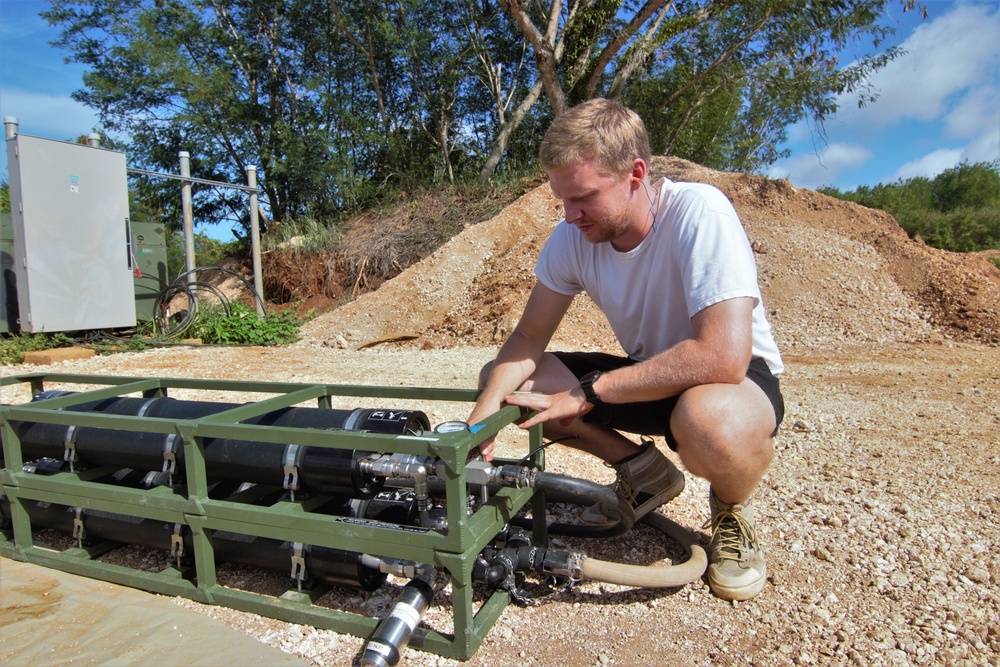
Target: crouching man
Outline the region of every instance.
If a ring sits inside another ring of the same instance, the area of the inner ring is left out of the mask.
[[[784,368],[762,305],[753,254],[737,214],[725,195],[710,185],[651,180],[647,169],[651,157],[647,133],[639,115],[615,102],[596,98],[558,116],[544,137],[539,158],[549,177],[552,191],[564,204],[565,223],[557,226],[539,256],[535,271],[537,280],[518,325],[480,376],[481,393],[468,421],[477,423],[508,403],[539,411],[521,427],[543,424],[544,435],[599,457],[616,470],[615,491],[633,505],[637,519],[677,496],[685,488],[684,474],[646,437],[641,446],[619,432],[663,437],[690,473],[709,480],[712,542],[707,578],[714,594],[726,599],[746,600],[761,591],[767,575],[751,498],[773,456],[772,441],[784,412],[777,376]],[[545,351],[575,296],[584,290],[605,314],[626,355]],[[595,525],[608,521],[599,505],[585,510],[581,520]],[[493,458],[491,440],[479,448],[486,459]]]

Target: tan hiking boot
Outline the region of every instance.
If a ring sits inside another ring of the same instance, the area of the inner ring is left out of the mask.
[[[666,456],[658,450],[652,441],[647,441],[642,451],[626,460],[610,466],[616,470],[616,480],[611,486],[619,496],[629,502],[635,512],[635,521],[639,520],[649,512],[671,500],[681,493],[685,486],[685,477]],[[609,510],[606,515],[601,504],[595,504],[584,511],[580,518],[581,523],[589,525],[604,525],[614,521],[614,513]]]
[[[710,492],[711,520],[702,528],[711,528],[712,535],[707,576],[711,591],[719,597],[728,600],[744,600],[752,598],[761,591],[766,580],[766,567],[763,552],[758,542],[754,512],[748,501],[742,504],[725,504],[717,499],[714,492]]]

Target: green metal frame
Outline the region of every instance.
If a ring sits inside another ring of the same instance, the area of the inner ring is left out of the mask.
[[[311,604],[327,589],[305,592],[290,591],[279,598],[220,586],[217,581],[212,532],[219,530],[433,564],[451,575],[454,634],[418,628],[410,645],[440,655],[465,660],[471,658],[510,600],[507,592],[495,591],[475,612],[471,574],[476,555],[521,508],[531,501],[535,516],[544,516],[544,496],[527,489],[503,489],[469,517],[464,466],[471,449],[522,417],[521,409],[509,405],[487,419],[479,432],[463,431],[417,437],[240,424],[249,417],[311,401],[329,409],[331,396],[430,401],[474,401],[477,393],[471,390],[94,376],[61,374],[29,374],[0,379],[0,386],[29,383],[33,396],[52,383],[98,385],[102,388],[18,406],[0,406],[3,466],[0,481],[11,506],[12,531],[0,532],[0,555],[97,579],[363,637],[371,636],[379,620]],[[281,501],[267,507],[210,498],[202,443],[205,438],[221,438],[432,456],[444,461],[448,532],[362,525],[308,512],[308,503]],[[25,473],[17,426],[21,421],[174,434],[183,440],[186,483],[181,487],[141,490],[93,482],[110,471],[106,468],[44,476]],[[155,574],[95,560],[117,544],[76,547],[59,552],[35,546],[25,502],[41,501],[180,524],[190,527],[193,538],[194,571],[173,566]],[[61,411],[65,406],[126,395],[161,397],[176,389],[276,394],[267,398],[197,420],[179,420]],[[540,426],[529,430],[528,443],[536,467],[544,468]],[[541,527],[533,538],[543,546],[547,537]]]

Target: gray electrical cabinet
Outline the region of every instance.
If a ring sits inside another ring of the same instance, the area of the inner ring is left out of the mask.
[[[169,280],[167,274],[167,242],[165,229],[163,223],[132,221],[131,226],[132,256],[135,264],[134,285],[136,315],[138,322],[152,322],[155,316],[155,303],[161,292],[167,288]]]
[[[21,332],[52,332],[135,327],[136,316],[130,236],[126,163],[124,153],[86,145],[16,134],[7,140],[7,147],[17,300]]]

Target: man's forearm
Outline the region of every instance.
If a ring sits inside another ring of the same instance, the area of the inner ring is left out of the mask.
[[[528,337],[515,330],[498,352],[497,358],[477,401],[472,417],[476,422],[497,409],[505,397],[519,388],[531,377],[537,367],[543,351]]]
[[[531,339],[515,330],[510,337],[499,350],[495,363],[483,393],[489,393],[491,398],[501,399],[522,386],[534,373],[543,352]]]
[[[745,375],[752,353],[752,318],[753,300],[748,298],[736,298],[718,303],[705,309],[691,319],[696,337],[684,341],[643,362],[613,371],[601,376],[593,386],[603,401],[610,403],[625,403],[657,400],[678,394],[692,387],[709,384],[740,383]]]
[[[626,403],[652,401],[674,396],[694,386],[722,382],[729,378],[730,374],[719,368],[718,361],[712,357],[711,352],[701,348],[695,341],[688,340],[653,358],[640,363],[603,374],[594,387],[602,401],[609,403]]]

